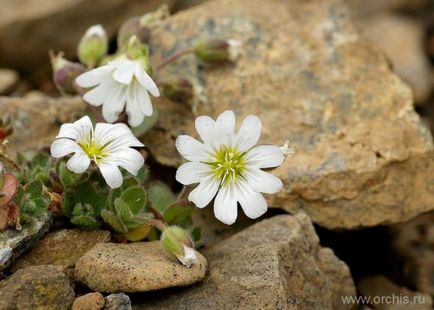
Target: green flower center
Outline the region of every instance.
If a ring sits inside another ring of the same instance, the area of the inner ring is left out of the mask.
[[[89,158],[93,159],[96,163],[100,160],[105,157],[106,154],[105,145],[100,145],[93,140],[92,140],[81,143],[79,143],[80,147],[82,148],[84,152]]]
[[[245,152],[240,152],[234,147],[224,146],[215,153],[212,162],[207,163],[210,167],[216,178],[220,180],[220,185],[224,185],[236,181],[240,178],[244,177],[245,165]]]

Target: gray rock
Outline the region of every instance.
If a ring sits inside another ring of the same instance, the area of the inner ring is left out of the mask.
[[[70,309],[74,299],[74,291],[70,285],[69,278],[62,272],[62,267],[46,265],[47,266],[38,266],[21,269],[6,279],[0,282],[0,309],[10,310],[15,309],[36,309],[57,310]]]
[[[34,74],[38,72],[49,70],[48,50],[65,51],[66,55],[71,58],[75,55],[76,48],[81,37],[87,28],[95,24],[103,24],[111,38],[123,21],[131,16],[140,15],[153,10],[165,3],[172,6],[177,0],[155,0],[139,1],[117,0],[65,0],[61,1],[41,0],[2,0],[0,14],[0,66],[5,64],[27,74]]]
[[[35,243],[38,240],[48,231],[51,221],[51,215],[46,214],[38,218],[35,218],[33,222],[22,225],[22,229],[19,231],[13,228],[10,228],[0,233],[0,270],[7,268],[14,260],[32,247]]]
[[[102,243],[98,244],[89,251],[78,260],[75,266],[75,279],[96,291],[103,292],[143,292],[165,288],[179,286],[186,286],[201,281],[205,276],[207,265],[206,259],[200,253],[196,253],[199,261],[190,268],[186,268],[174,259],[169,258],[163,249],[159,241],[152,242],[138,242],[126,244]]]
[[[205,114],[215,117],[226,109],[234,110],[239,120],[250,114],[260,115],[263,125],[260,143],[282,144],[289,138],[297,147],[297,154],[273,172],[284,181],[283,191],[269,197],[269,206],[283,208],[291,213],[306,212],[317,224],[333,229],[347,229],[403,221],[434,208],[434,162],[432,136],[414,111],[411,91],[391,69],[385,56],[360,36],[354,26],[349,12],[340,0],[323,1],[283,0],[268,1],[258,0],[241,1],[211,0],[172,16],[154,29],[151,45],[155,64],[175,50],[189,47],[201,38],[233,38],[242,40],[245,44],[240,58],[235,64],[218,67],[204,68],[192,57],[186,57],[164,68],[159,75],[163,79],[179,76],[186,76],[203,86],[205,99],[197,108],[197,115]],[[155,103],[160,108],[160,118],[156,129],[149,131],[143,140],[160,163],[176,167],[183,161],[174,147],[175,138],[182,133],[197,136],[194,126],[195,115],[187,108],[181,105],[161,100]]]
[[[130,299],[127,294],[121,293],[117,293],[119,294],[111,294],[105,297],[105,305],[104,310],[131,310],[132,308]]]
[[[318,237],[310,220],[306,215],[299,214],[295,216],[286,215],[278,216],[260,222],[236,234],[205,252],[209,265],[209,272],[203,282],[185,289],[168,292],[161,298],[148,297],[137,305],[136,309],[301,309],[350,309],[352,306],[342,305],[341,296],[355,296],[355,288],[348,267],[336,257],[331,249],[320,247]]]

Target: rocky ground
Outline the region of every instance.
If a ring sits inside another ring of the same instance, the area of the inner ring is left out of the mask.
[[[182,161],[173,144],[179,134],[194,134],[194,117],[199,114],[216,116],[230,107],[241,117],[256,113],[263,121],[262,141],[278,144],[290,138],[298,152],[274,172],[284,182],[284,190],[267,198],[272,208],[264,218],[254,221],[241,217],[233,227],[219,223],[208,209],[196,210],[192,218],[202,229],[202,247],[198,249],[199,262],[189,269],[165,255],[157,242],[118,243],[108,230],[83,231],[66,226],[49,216],[42,218],[19,232],[9,229],[0,234],[0,309],[219,309],[409,309],[407,304],[397,302],[393,305],[377,302],[367,305],[344,303],[342,297],[402,296],[423,301],[411,309],[432,309],[434,293],[434,111],[433,81],[434,51],[434,4],[428,0],[389,0],[373,1],[351,0],[172,0],[132,1],[123,0],[93,1],[5,0],[0,5],[0,111],[13,117],[14,132],[9,147],[12,156],[20,151],[48,146],[56,135],[60,124],[75,120],[87,107],[80,97],[60,97],[51,81],[47,49],[63,50],[73,59],[76,43],[89,24],[102,23],[112,35],[126,17],[151,10],[166,2],[174,14],[154,28],[150,44],[152,60],[158,61],[202,38],[235,38],[244,41],[241,57],[236,63],[211,70],[186,57],[165,68],[162,74],[165,79],[185,73],[202,89],[201,99],[194,108],[164,99],[154,100],[160,114],[157,125],[141,139],[150,149],[151,173],[180,190],[174,179],[175,170]]]

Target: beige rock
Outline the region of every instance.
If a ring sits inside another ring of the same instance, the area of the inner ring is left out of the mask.
[[[35,266],[19,270],[8,278],[0,282],[0,309],[35,309],[58,310],[65,310],[70,309],[74,299],[74,292],[66,275],[62,272],[62,267],[46,265],[47,266]]]
[[[17,260],[12,267],[12,272],[22,268],[30,266],[47,265],[59,265],[68,268],[73,267],[78,259],[85,253],[92,248],[95,244],[103,242],[109,242],[111,239],[110,231],[100,230],[85,231],[76,229],[65,229],[53,232],[48,234],[41,240],[36,243],[32,250]]]
[[[41,70],[49,70],[48,50],[65,51],[68,58],[73,57],[78,43],[87,28],[95,24],[102,24],[111,37],[123,21],[131,16],[140,15],[152,10],[165,3],[172,6],[177,0],[154,0],[140,1],[118,0],[63,0],[59,1],[43,0],[2,0],[0,12],[0,65],[6,64],[23,72],[33,74]]]
[[[408,283],[415,287],[418,291],[434,295],[434,213],[431,212],[420,216],[406,223],[395,225],[391,227],[391,234],[393,237],[393,246],[400,261],[402,261],[404,277]]]
[[[86,108],[86,104],[78,97],[71,97],[54,99],[38,94],[33,94],[25,98],[0,97],[0,105],[3,115],[8,114],[13,117],[13,121],[14,133],[11,138],[10,145],[8,149],[12,156],[18,151],[27,151],[33,149],[37,149],[51,145],[59,130],[61,123],[67,122],[71,122],[79,118],[84,112]]]
[[[96,292],[94,293],[89,293],[76,298],[73,303],[72,306],[72,310],[98,310],[103,309],[105,302],[104,296],[100,293]]]
[[[18,75],[16,71],[8,69],[1,69],[0,67],[0,95],[5,95],[10,93],[18,82]]]
[[[127,244],[102,243],[97,245],[78,260],[75,267],[75,276],[76,280],[85,284],[93,290],[103,292],[142,292],[177,286],[186,286],[200,281],[204,278],[207,267],[207,263],[204,257],[200,253],[196,253],[199,261],[190,268],[185,267],[175,260],[168,257],[162,248],[159,241],[152,242],[139,242]]]
[[[358,0],[345,0],[345,2],[350,8],[353,15],[358,16],[365,16],[374,14],[378,14],[380,12],[385,12],[397,10],[418,11],[423,8],[429,5],[430,0],[378,0],[374,1]]]
[[[413,292],[404,287],[400,287],[383,276],[370,276],[360,280],[357,285],[358,290],[360,294],[370,299],[372,304],[376,309],[391,310],[404,310],[409,309],[409,303],[411,303],[411,309],[427,310],[432,308],[433,299],[430,295],[417,292]]]
[[[320,247],[318,237],[309,218],[302,213],[295,216],[286,215],[278,216],[260,222],[240,232],[205,252],[209,265],[209,271],[204,281],[194,286],[168,293],[159,298],[150,296],[139,305],[135,305],[137,309],[297,309],[351,309],[352,305],[342,305],[341,296],[355,296],[355,288],[348,267],[336,257],[331,249]]]
[[[269,1],[255,0],[244,1],[214,0],[178,13],[155,29],[151,44],[155,63],[175,50],[190,46],[198,39],[222,37],[240,39],[245,42],[241,57],[235,64],[216,68],[203,68],[191,57],[186,57],[161,71],[162,79],[174,76],[190,76],[204,87],[207,102],[198,105],[198,114],[207,114],[215,117],[224,110],[231,109],[235,111],[239,120],[250,114],[260,115],[263,123],[261,143],[283,144],[289,138],[297,145],[298,153],[273,172],[284,180],[284,190],[269,198],[269,205],[281,207],[290,212],[306,211],[315,222],[328,228],[351,228],[403,221],[434,207],[434,177],[430,171],[434,167],[432,138],[413,109],[411,91],[390,68],[385,57],[360,38],[351,21],[347,10],[339,0],[326,1],[278,0]],[[197,136],[193,127],[194,115],[180,104],[164,102],[155,102],[161,111],[161,117],[156,130],[150,131],[143,140],[161,164],[176,166],[181,163],[181,158],[175,149],[174,142],[179,133]]]
[[[391,61],[396,72],[412,89],[416,103],[424,102],[430,94],[433,82],[431,71],[431,67],[424,48],[425,30],[420,23],[413,19],[396,14],[386,13],[359,20],[357,24],[360,28],[362,33],[381,50],[382,50]]]

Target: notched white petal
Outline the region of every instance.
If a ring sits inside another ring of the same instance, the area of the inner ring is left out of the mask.
[[[193,184],[198,183],[204,178],[211,174],[210,168],[205,164],[198,162],[187,162],[179,167],[176,173],[176,180],[184,185],[189,185]]]
[[[237,215],[237,198],[234,186],[232,185],[226,185],[221,188],[218,193],[214,202],[214,213],[216,218],[222,222],[228,225],[232,224],[236,221]]]
[[[253,147],[258,141],[261,133],[261,127],[262,127],[260,119],[256,116],[252,115],[248,115],[244,120],[236,136],[236,144],[240,152],[241,151],[246,151]]]
[[[246,161],[250,166],[254,166],[258,168],[271,168],[276,167],[282,164],[284,160],[284,156],[282,150],[278,146],[272,145],[260,145],[253,148],[247,153],[246,157]]]
[[[205,178],[201,180],[200,184],[189,194],[188,199],[192,202],[199,208],[203,208],[207,206],[211,201],[214,197],[217,192],[218,188],[218,181],[211,176]]]
[[[195,139],[187,135],[180,135],[176,140],[175,145],[179,153],[186,159],[190,161],[206,161],[210,159],[210,154],[206,146]]]

